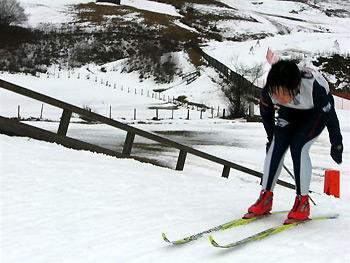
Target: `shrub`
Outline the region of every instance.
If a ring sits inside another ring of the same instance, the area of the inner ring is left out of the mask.
[[[23,9],[16,0],[0,0],[0,27],[4,27],[8,26],[12,24],[18,24],[27,21],[27,17]]]

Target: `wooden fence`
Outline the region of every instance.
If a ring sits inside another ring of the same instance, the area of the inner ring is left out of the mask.
[[[208,63],[210,65],[216,69],[220,72],[229,80],[233,83],[235,87],[245,87],[247,91],[248,94],[255,98],[260,98],[262,88],[256,86],[250,82],[242,76],[235,72],[219,61],[204,52],[197,44],[193,43],[189,43],[188,46],[190,47],[205,59]]]
[[[57,79],[66,78],[71,79],[75,78],[79,80],[91,80],[98,84],[117,90],[127,92],[127,93],[159,100],[165,102],[174,104],[174,108],[178,107],[183,107],[187,109],[185,113],[181,115],[176,115],[181,119],[186,118],[187,120],[194,119],[201,119],[205,118],[204,112],[211,112],[205,115],[211,118],[218,117],[223,118],[227,117],[228,110],[219,106],[215,106],[207,107],[207,105],[183,101],[172,96],[161,94],[161,91],[154,90],[150,90],[146,88],[132,88],[128,85],[118,84],[105,78],[98,78],[98,76],[92,77],[90,73],[86,74],[75,73],[74,71],[60,72],[54,72],[52,73],[36,73],[37,78],[57,78]],[[188,84],[189,84],[195,80],[201,75],[199,69],[191,72],[181,75],[182,80]],[[171,111],[171,114],[169,114],[164,118],[174,119],[174,110],[171,110],[171,106],[169,107],[155,107],[149,108],[153,113],[154,110],[161,111]],[[119,116],[125,120],[128,116],[133,116],[133,120],[136,120],[136,114],[137,109],[134,108],[130,110],[130,115]],[[20,114],[20,110],[23,108],[19,104],[17,114],[19,120],[21,118],[28,119],[24,114]],[[112,118],[112,106],[107,105],[106,108],[109,113],[109,117]],[[37,118],[42,120],[43,112],[43,105],[39,105],[40,109],[40,117]],[[151,112],[148,118],[154,118],[158,119],[157,115],[151,116]],[[197,111],[198,113],[194,113],[189,111]],[[64,75],[65,72],[68,75]]]
[[[187,154],[191,154],[204,159],[223,165],[222,177],[228,178],[231,167],[232,168],[262,179],[262,173],[256,171],[242,166],[213,155],[200,151],[179,143],[122,123],[103,116],[50,97],[0,79],[0,87],[7,90],[32,98],[59,108],[63,110],[57,133],[51,132],[22,123],[15,119],[11,119],[0,116],[0,133],[21,136],[26,136],[41,140],[58,143],[67,147],[81,150],[82,149],[114,156],[121,158],[130,158],[134,140],[136,135],[155,141],[179,150],[179,153],[176,166],[176,170],[183,170],[185,163]],[[123,148],[122,153],[114,151],[75,139],[67,137],[67,133],[72,113],[75,113],[119,129],[123,130],[127,132]],[[291,189],[295,189],[294,185],[278,179],[278,184],[287,187]],[[142,158],[135,157],[131,157],[138,160]]]

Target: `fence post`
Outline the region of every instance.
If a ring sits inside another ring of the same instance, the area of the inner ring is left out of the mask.
[[[180,150],[180,151],[176,167],[176,170],[181,171],[183,170],[186,158],[187,152],[183,150]]]
[[[122,154],[124,154],[128,156],[130,156],[134,140],[135,136],[135,134],[131,132],[128,132],[127,134],[123,148]]]
[[[229,177],[230,167],[225,165],[223,170],[222,177],[227,178]]]
[[[64,109],[62,114],[60,123],[57,134],[61,136],[66,136],[70,120],[72,113],[71,111]]]
[[[187,112],[187,116],[186,120],[189,120],[190,116],[190,109],[189,108]]]
[[[42,119],[43,115],[43,110],[44,104],[42,104],[41,108],[40,119]]]
[[[249,107],[249,115],[250,117],[254,117],[254,102],[250,102]]]
[[[20,118],[20,105],[18,105],[18,114],[17,115],[19,120]]]

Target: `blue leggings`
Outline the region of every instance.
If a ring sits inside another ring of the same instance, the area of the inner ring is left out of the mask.
[[[309,150],[312,144],[321,133],[325,127],[325,124],[320,113],[317,109],[303,110],[289,108],[281,106],[279,114],[274,132],[274,136],[269,150],[265,158],[264,171],[262,185],[265,190],[273,191],[281,171],[283,164],[283,160],[288,147],[290,148],[293,164],[295,180],[296,192],[299,195],[308,195],[311,179],[312,170],[311,161],[309,155]]]

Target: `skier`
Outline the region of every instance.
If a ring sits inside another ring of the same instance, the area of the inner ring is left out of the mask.
[[[321,133],[325,126],[328,130],[331,146],[330,154],[334,161],[340,165],[342,161],[343,144],[338,119],[334,107],[334,101],[327,82],[319,72],[300,68],[293,62],[286,60],[282,60],[272,65],[268,75],[266,84],[262,91],[260,102],[260,110],[263,124],[267,134],[268,141],[266,145],[267,154],[265,159],[261,193],[258,200],[248,209],[248,213],[242,218],[249,218],[258,215],[268,214],[272,210],[273,191],[282,168],[284,156],[288,147],[290,148],[294,170],[296,194],[295,202],[284,223],[288,224],[296,221],[307,220],[310,213],[309,198],[308,196],[312,170],[309,154],[309,150],[312,144]],[[275,105],[279,106],[278,119],[275,125]]]
[[[260,40],[258,39],[255,45],[256,48],[257,46],[260,47]]]
[[[334,47],[338,52],[340,50],[340,46],[338,41],[336,39],[334,42]]]

